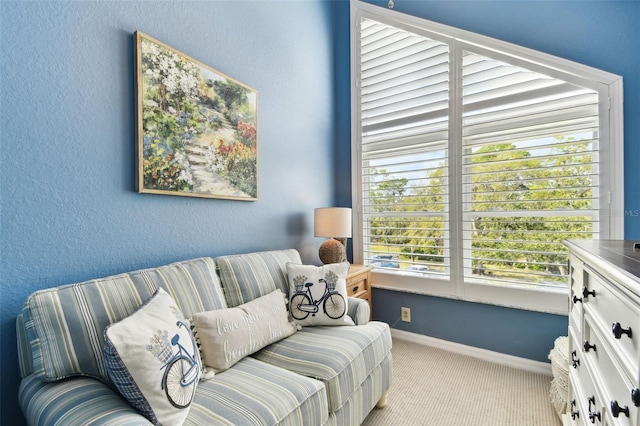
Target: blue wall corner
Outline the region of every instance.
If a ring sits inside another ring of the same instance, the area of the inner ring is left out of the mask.
[[[350,5],[348,1],[333,2],[334,14],[334,29],[333,33],[335,53],[334,52],[335,70],[334,80],[335,102],[335,167],[336,175],[335,186],[336,206],[352,206],[351,163],[351,114],[350,41]]]

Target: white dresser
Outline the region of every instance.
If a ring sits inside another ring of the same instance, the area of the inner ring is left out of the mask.
[[[633,249],[634,241],[592,240],[571,240],[565,242],[571,251],[569,266],[571,290],[570,294],[569,337],[570,362],[568,412],[564,422],[570,425],[640,425],[640,249]]]

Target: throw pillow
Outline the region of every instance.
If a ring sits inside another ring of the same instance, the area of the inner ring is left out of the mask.
[[[119,391],[137,410],[154,424],[182,424],[186,418],[192,401],[201,371],[201,362],[196,344],[187,321],[171,296],[161,288],[146,303],[130,316],[107,327],[104,332],[105,341],[104,356],[109,377]]]
[[[296,324],[289,321],[286,305],[286,296],[278,289],[268,294],[233,308],[221,309],[194,314],[192,319],[201,344],[204,364],[218,372],[224,371],[243,358],[268,345],[291,335],[297,330]]]
[[[204,356],[202,352],[202,346],[196,329],[192,319],[189,321],[190,325],[190,329],[197,346],[200,360],[204,360]],[[204,381],[213,379],[215,375],[215,371],[211,368],[202,365],[202,373],[200,377],[200,381]]]
[[[349,262],[344,262],[333,264],[327,264],[322,266],[306,265],[287,263],[287,270],[290,287],[290,313],[296,323],[302,326],[329,325],[354,325],[353,321],[347,314],[347,301],[346,278],[349,268]]]

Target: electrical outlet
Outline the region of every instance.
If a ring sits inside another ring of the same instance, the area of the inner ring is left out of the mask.
[[[401,307],[401,320],[404,322],[411,322],[411,312],[410,308],[406,307]]]

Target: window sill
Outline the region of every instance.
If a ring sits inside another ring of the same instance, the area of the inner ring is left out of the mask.
[[[533,289],[518,287],[506,287],[477,283],[466,282],[456,285],[448,279],[443,279],[428,277],[411,276],[390,272],[372,271],[372,287],[381,289],[448,298],[466,301],[547,313],[568,316],[568,289]]]

